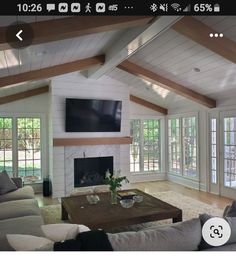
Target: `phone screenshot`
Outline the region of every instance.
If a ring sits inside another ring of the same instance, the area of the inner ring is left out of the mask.
[[[199,0],[189,1],[80,0],[48,1],[32,0],[24,1],[20,0],[15,3],[8,0],[0,10],[0,254],[29,251],[40,251],[52,254],[56,251],[117,252],[134,254],[138,252],[170,252],[174,254],[181,251],[216,252],[236,251],[236,19],[236,6],[233,1]]]

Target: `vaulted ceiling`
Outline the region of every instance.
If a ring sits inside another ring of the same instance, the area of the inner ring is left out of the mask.
[[[76,25],[70,35],[65,33],[61,38],[47,39],[43,38],[41,43],[32,45],[24,49],[8,49],[0,39],[0,97],[27,90],[31,90],[46,85],[51,76],[61,74],[53,70],[54,65],[58,68],[61,64],[74,62],[79,60],[90,59],[90,64],[78,64],[78,70],[89,70],[84,75],[98,79],[104,75],[108,76],[125,84],[130,89],[130,94],[165,108],[172,108],[178,105],[183,105],[187,102],[194,102],[209,107],[213,107],[222,99],[232,98],[236,96],[236,17],[213,16],[209,17],[201,16],[197,17],[159,17],[155,19],[151,17],[141,17],[136,20],[126,19],[113,21],[113,26],[109,26],[101,22],[87,24],[87,27],[77,28]],[[52,25],[54,20],[60,21],[62,17],[48,16],[39,17],[35,16],[23,17],[6,16],[0,18],[0,30],[18,20],[32,23],[49,21]],[[129,63],[138,65],[141,69],[135,71],[121,65],[126,59]],[[223,33],[223,38],[217,38],[208,36],[211,29],[213,33]],[[97,60],[92,58],[100,55],[104,55],[99,62],[100,66],[94,67]],[[66,72],[77,70],[75,66],[70,65],[67,69],[63,68]],[[142,70],[148,71],[143,75]],[[72,17],[63,17],[64,20]]]

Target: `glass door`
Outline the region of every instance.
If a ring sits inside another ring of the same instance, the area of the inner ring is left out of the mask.
[[[220,170],[221,168],[220,175],[220,192],[222,196],[224,196],[236,199],[236,112],[231,111],[222,113],[221,118],[221,147],[220,145],[221,150],[220,159],[221,165]]]

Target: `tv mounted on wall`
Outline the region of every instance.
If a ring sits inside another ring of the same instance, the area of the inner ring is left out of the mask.
[[[121,101],[111,100],[89,99],[82,99],[66,98],[66,132],[120,132],[121,122],[121,117],[122,103]]]

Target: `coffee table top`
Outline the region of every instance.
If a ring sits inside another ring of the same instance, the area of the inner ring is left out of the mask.
[[[104,229],[141,223],[158,220],[169,219],[171,218],[176,219],[182,218],[182,210],[179,209],[152,196],[137,189],[132,189],[123,191],[133,191],[137,194],[143,196],[143,201],[139,203],[135,202],[132,208],[124,208],[121,206],[119,200],[117,205],[112,205],[110,202],[110,192],[100,193],[96,193],[100,196],[100,201],[96,204],[89,204],[86,198],[86,195],[82,195],[70,197],[65,197],[61,199],[62,206],[69,216],[71,222],[78,224],[83,224],[91,228],[100,228]]]

